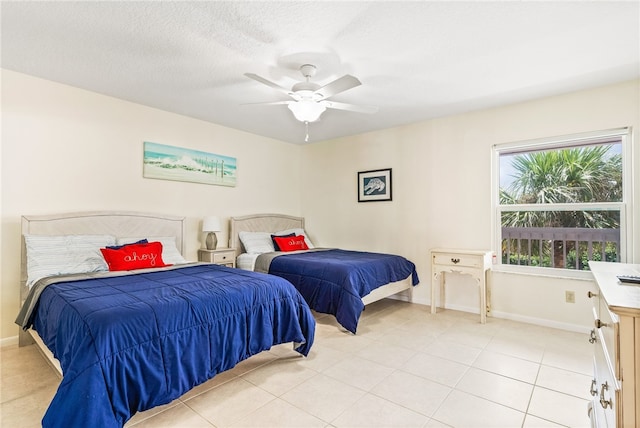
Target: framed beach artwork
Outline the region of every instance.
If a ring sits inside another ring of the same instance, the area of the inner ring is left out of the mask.
[[[236,185],[236,175],[237,171],[236,158],[195,150],[149,142],[144,142],[143,169],[143,177],[147,178],[189,182],[232,187]]]
[[[392,168],[387,169],[373,170],[358,172],[358,202],[391,201],[392,199]]]

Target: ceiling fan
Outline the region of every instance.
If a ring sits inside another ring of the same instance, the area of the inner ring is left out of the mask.
[[[255,74],[245,72],[245,76],[271,87],[290,96],[292,100],[261,103],[256,104],[273,105],[286,104],[294,115],[296,119],[307,124],[318,120],[323,112],[328,108],[364,113],[375,113],[378,109],[372,106],[361,106],[328,100],[328,98],[361,85],[360,81],[356,77],[349,75],[345,75],[323,86],[309,80],[316,75],[316,67],[311,64],[305,64],[300,67],[300,71],[305,78],[305,81],[294,84],[292,88],[288,89]]]

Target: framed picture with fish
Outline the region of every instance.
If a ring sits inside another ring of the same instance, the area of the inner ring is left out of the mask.
[[[358,172],[358,202],[391,201],[392,199],[392,168],[387,169],[371,170]]]

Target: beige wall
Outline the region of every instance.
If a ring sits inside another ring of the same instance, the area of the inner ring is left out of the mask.
[[[2,70],[2,153],[1,157],[2,217],[0,272],[0,339],[15,336],[18,331],[14,321],[19,305],[18,289],[20,261],[20,215],[90,210],[125,210],[172,214],[187,217],[187,257],[195,261],[200,245],[200,223],[203,216],[218,215],[224,220],[231,216],[262,212],[278,212],[300,215],[300,183],[296,178],[300,176],[300,147],[246,133],[20,74]],[[227,187],[148,179],[142,177],[143,140],[237,157],[238,172],[237,187]],[[219,233],[219,246],[226,246],[228,232]]]
[[[406,256],[417,264],[422,283],[413,292],[414,302],[430,304],[430,249],[434,247],[491,249],[491,148],[494,144],[629,126],[638,129],[640,124],[640,80],[499,108],[473,112],[311,145],[304,148],[304,166],[302,206],[308,227],[328,246],[354,247],[362,250],[395,252]],[[581,329],[592,323],[586,292],[594,287],[593,282],[494,272],[492,300],[494,313],[499,316],[568,328]],[[393,202],[357,203],[357,171],[393,167]],[[450,307],[477,311],[479,298],[473,281],[464,276],[451,276],[447,291],[447,303]],[[634,220],[635,262],[640,263],[640,217],[637,210]],[[576,291],[576,304],[565,303],[565,290]],[[640,156],[636,135],[635,170],[640,172]],[[635,187],[635,200],[640,200],[640,186]]]
[[[200,218],[212,214],[224,217],[259,212],[277,212],[306,216],[308,230],[318,245],[398,253],[416,262],[422,281],[413,294],[414,302],[429,304],[430,278],[429,249],[434,247],[487,248],[491,246],[490,164],[492,144],[619,127],[640,125],[640,80],[502,108],[469,113],[342,139],[301,146],[292,145],[8,71],[2,71],[2,148],[1,152],[2,226],[0,233],[0,340],[17,335],[14,319],[18,309],[20,215],[83,210],[113,209],[155,212],[187,216],[187,256],[194,260],[200,244]],[[586,291],[593,288],[592,282],[495,273],[492,299],[495,315],[569,328],[582,328],[591,323]],[[238,160],[238,184],[236,188],[146,179],[142,177],[142,142],[146,140],[233,156]],[[357,171],[393,167],[393,202],[357,203]],[[477,295],[473,282],[464,276],[452,276],[448,284],[448,306],[477,311]],[[635,262],[640,262],[640,216],[635,215]],[[576,290],[576,304],[564,304],[564,290]],[[640,150],[636,150],[634,166],[640,172]],[[219,242],[226,242],[227,234],[222,233]],[[634,196],[640,201],[640,185]]]

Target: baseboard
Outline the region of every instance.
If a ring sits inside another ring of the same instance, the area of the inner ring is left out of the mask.
[[[546,319],[527,316],[511,313],[492,310],[490,315],[490,317],[503,319],[552,328],[581,333],[589,333],[590,327]],[[479,308],[475,307],[469,307],[454,305],[447,305],[447,309],[448,309],[477,314],[479,315]]]
[[[18,335],[0,339],[0,348],[8,347],[9,346],[18,345]]]
[[[521,315],[517,314],[492,310],[489,317],[504,319],[530,324],[542,326],[580,333],[589,333],[592,327],[588,326],[580,325],[551,320]],[[479,315],[479,308],[475,306],[473,307],[447,304],[446,309],[454,310],[458,311],[471,313]],[[413,303],[422,304],[429,306],[429,302],[415,301],[414,299]]]
[[[592,328],[588,326],[579,325],[551,320],[526,316],[498,311],[492,311],[491,316],[498,318],[521,322],[569,331],[588,334]]]
[[[476,314],[480,315],[479,307],[475,306],[471,307],[467,306],[452,304],[446,304],[445,309]]]

